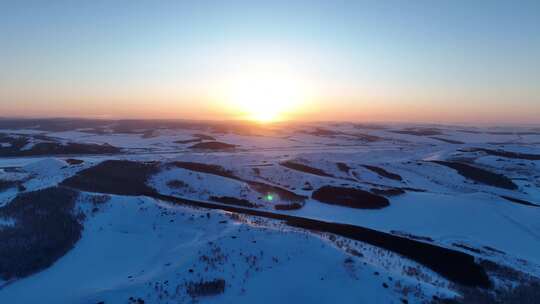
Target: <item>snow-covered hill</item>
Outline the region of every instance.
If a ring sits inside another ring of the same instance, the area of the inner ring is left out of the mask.
[[[50,126],[0,130],[0,207],[0,302],[5,303],[294,303],[443,303],[448,300],[466,303],[534,303],[540,282],[540,131],[534,128],[486,128],[454,126],[415,125],[305,124],[259,126],[211,124],[147,125],[131,129],[119,123],[105,122],[103,126],[58,131]],[[47,143],[33,149],[27,145]]]

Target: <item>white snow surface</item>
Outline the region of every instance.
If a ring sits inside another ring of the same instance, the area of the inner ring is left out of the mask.
[[[1,130],[7,134],[45,135],[58,142],[105,143],[125,149],[119,155],[52,155],[0,158],[0,180],[20,182],[22,186],[0,190],[0,208],[8,205],[18,194],[53,187],[81,171],[107,160],[158,161],[162,169],[146,182],[162,194],[206,202],[215,197],[232,197],[253,202],[261,210],[365,227],[388,233],[431,239],[432,244],[457,250],[519,270],[536,278],[540,277],[540,207],[516,203],[502,196],[540,205],[540,161],[490,155],[484,152],[469,152],[476,148],[540,155],[540,131],[534,128],[488,127],[388,124],[377,126],[346,123],[320,123],[270,128],[262,134],[247,134],[239,132],[212,132],[207,129],[144,130],[139,133],[89,133],[82,130],[51,132],[28,130]],[[405,298],[410,303],[425,303],[432,295],[451,296],[457,293],[446,280],[430,270],[396,254],[362,243],[289,227],[275,221],[211,210],[179,206],[145,197],[111,195],[111,200],[96,207],[86,200],[93,193],[83,193],[77,205],[87,215],[82,236],[73,249],[44,271],[10,282],[0,282],[0,303],[130,303],[129,298],[144,299],[145,303],[374,303],[400,303]],[[387,197],[391,205],[381,209],[357,209],[319,202],[311,197],[314,191],[327,185],[372,191],[376,189],[405,189],[403,194]],[[261,201],[261,194],[241,180],[256,181],[279,187],[307,197],[305,205],[297,210],[279,211]],[[517,185],[517,189],[505,189],[473,180],[433,161],[456,161],[504,175]],[[193,297],[187,293],[187,283],[225,279],[225,292],[213,296]],[[189,148],[193,143],[176,143],[196,139],[196,134],[208,134],[220,142],[237,145],[234,151],[193,150]],[[173,161],[192,162],[222,166],[240,179],[236,179],[168,166]],[[324,171],[331,177],[289,169],[282,165],[286,160]],[[418,267],[430,280],[406,275],[405,266]],[[375,166],[400,176],[401,180],[391,179],[369,169],[365,165]],[[0,218],[0,231],[18,224],[10,218]],[[71,157],[84,161],[78,165],[69,165],[65,160]],[[342,171],[336,163],[345,163],[351,170]],[[482,250],[477,254],[459,244]],[[351,248],[361,252],[362,256],[351,254]],[[420,292],[404,292],[409,287]]]

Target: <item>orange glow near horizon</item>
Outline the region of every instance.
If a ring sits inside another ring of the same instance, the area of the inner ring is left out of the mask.
[[[265,123],[287,120],[303,111],[312,98],[313,90],[307,78],[285,64],[268,63],[259,63],[237,68],[230,72],[222,82],[220,92],[216,99],[221,106],[235,118]]]

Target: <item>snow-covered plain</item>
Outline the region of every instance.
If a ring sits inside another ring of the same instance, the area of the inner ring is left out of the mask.
[[[331,123],[232,127],[228,128],[201,125],[152,129],[147,127],[121,133],[108,123],[98,130],[84,128],[65,130],[32,128],[0,130],[0,153],[12,148],[9,136],[26,138],[32,144],[42,141],[59,143],[108,144],[122,149],[119,153],[63,155],[48,154],[16,156],[0,157],[0,212],[18,195],[55,186],[105,161],[122,160],[154,163],[157,169],[145,183],[158,194],[220,205],[235,204],[229,201],[216,201],[217,196],[252,202],[256,210],[363,227],[464,252],[479,261],[489,261],[517,271],[529,281],[536,282],[540,276],[540,131],[533,127],[516,128],[422,125],[367,125],[347,123]],[[87,191],[80,191],[74,212],[81,214],[82,234],[75,246],[48,268],[28,276],[0,281],[0,303],[176,303],[437,303],[438,299],[465,296],[463,287],[429,268],[389,250],[328,233],[292,228],[277,220],[224,211],[178,205],[149,196],[130,196],[107,193],[107,201],[96,204],[91,197],[104,195]],[[330,186],[367,191],[388,198],[389,205],[379,209],[352,208],[318,201],[312,197],[318,188]],[[491,277],[495,290],[517,285],[526,279]],[[233,149],[192,149],[192,144],[214,142],[236,145]],[[289,210],[276,209],[276,204],[291,204],[285,191],[303,198],[303,204]],[[485,170],[468,174],[447,166],[445,161]],[[0,217],[0,231],[19,225],[16,220]],[[213,281],[219,291],[200,292],[197,287]],[[192,167],[174,166],[177,161]]]

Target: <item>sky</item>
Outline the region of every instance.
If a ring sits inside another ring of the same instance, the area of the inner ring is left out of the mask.
[[[540,1],[421,1],[317,1],[203,1],[53,1],[0,0],[0,116],[122,118],[211,119],[279,119],[335,121],[387,121],[465,123],[540,123]]]

